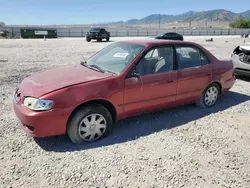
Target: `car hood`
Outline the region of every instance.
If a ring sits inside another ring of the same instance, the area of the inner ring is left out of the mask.
[[[250,44],[243,44],[245,45],[241,45],[239,46],[241,50],[248,51],[250,51]]]
[[[23,94],[21,95],[28,96],[39,97],[50,92],[63,88],[73,85],[89,82],[105,78],[112,76],[111,74],[102,73],[88,68],[83,66],[79,64],[75,65],[68,65],[48,70],[34,74],[24,79],[19,86],[19,91]]]

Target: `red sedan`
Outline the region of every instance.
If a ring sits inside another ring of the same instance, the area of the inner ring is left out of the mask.
[[[57,68],[34,74],[24,79],[15,92],[13,103],[15,112],[23,128],[29,136],[40,137],[67,134],[74,143],[90,142],[103,138],[112,132],[113,126],[117,120],[145,113],[191,103],[195,103],[200,107],[210,107],[215,104],[220,94],[230,89],[233,85],[235,81],[233,74],[233,65],[231,61],[220,61],[200,45],[194,43],[181,41],[151,40],[130,40],[128,41],[116,42],[109,45],[97,53],[89,59],[78,64],[64,66]]]

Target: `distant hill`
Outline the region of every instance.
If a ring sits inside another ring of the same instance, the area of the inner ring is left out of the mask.
[[[156,14],[152,14],[148,16],[141,19],[134,19],[128,20],[122,23],[129,24],[147,24],[158,23],[160,18],[161,23],[164,23],[178,21],[189,21],[191,17],[192,22],[193,21],[226,21],[230,22],[241,16],[242,16],[247,19],[250,19],[250,10],[246,11],[242,13],[236,13],[226,10],[222,9],[218,9],[216,10],[202,11],[198,12],[190,11],[182,14],[176,15],[167,15],[163,14],[163,15]],[[118,23],[120,22],[115,22]]]
[[[250,19],[250,10],[243,12],[242,15],[247,18]]]

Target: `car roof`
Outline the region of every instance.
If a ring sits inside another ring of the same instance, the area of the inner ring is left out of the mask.
[[[119,42],[125,42],[129,43],[142,45],[147,46],[154,46],[158,45],[171,44],[188,44],[195,45],[195,43],[193,42],[182,41],[172,40],[156,39],[134,39],[130,40],[123,40]]]

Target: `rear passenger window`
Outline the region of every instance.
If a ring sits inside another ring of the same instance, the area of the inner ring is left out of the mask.
[[[197,67],[209,64],[209,60],[208,59],[202,51],[197,48],[189,46],[176,46],[177,57],[178,67],[180,70],[183,69],[195,67]]]

